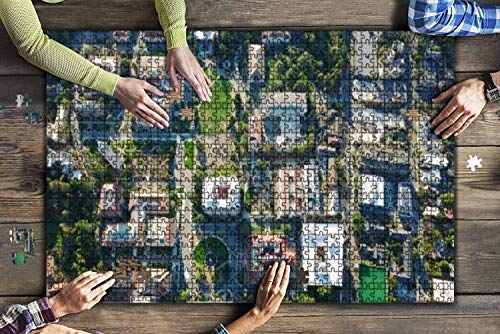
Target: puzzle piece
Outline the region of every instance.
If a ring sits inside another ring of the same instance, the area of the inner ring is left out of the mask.
[[[454,253],[453,206],[454,162],[453,140],[443,141],[432,133],[429,123],[437,111],[430,99],[453,84],[453,46],[450,39],[419,36],[408,32],[274,31],[197,31],[187,34],[190,48],[212,82],[212,102],[200,102],[189,82],[182,79],[179,93],[172,90],[167,69],[165,40],[161,31],[131,31],[99,32],[52,32],[49,36],[70,47],[97,66],[114,73],[146,80],[164,92],[166,96],[151,98],[169,113],[170,128],[150,128],[127,111],[114,97],[47,76],[47,291],[51,295],[84,270],[115,271],[116,284],[106,297],[108,301],[141,303],[158,302],[253,302],[262,277],[270,264],[283,259],[292,267],[286,300],[296,302],[453,302]]]
[[[476,172],[476,168],[482,168],[482,158],[478,158],[477,155],[475,156],[470,155],[468,160],[467,161],[467,166],[465,167],[469,168],[472,172]]]

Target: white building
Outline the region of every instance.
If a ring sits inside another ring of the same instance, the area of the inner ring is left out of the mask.
[[[438,207],[434,207],[426,206],[423,212],[423,215],[436,216],[439,214],[440,210]]]
[[[440,153],[426,153],[422,155],[420,159],[421,161],[421,166],[424,166],[429,168],[434,167],[438,167],[447,168],[449,163],[449,162],[445,155]]]
[[[119,56],[101,56],[89,55],[89,60],[94,64],[109,72],[114,73],[118,73]]]
[[[435,302],[450,303],[454,303],[454,281],[432,278],[433,292],[433,299]]]
[[[202,205],[205,212],[209,214],[231,215],[235,215],[239,213],[241,208],[240,197],[240,185],[236,176],[227,176],[213,177],[206,177],[203,188]]]
[[[361,203],[371,205],[382,207],[384,206],[384,186],[385,184],[384,177],[375,175],[367,174],[361,174],[361,187],[362,191],[361,198]]]
[[[421,169],[420,172],[420,182],[426,185],[433,186],[437,186],[441,184],[441,180],[442,180],[441,176],[441,172],[440,168],[436,167],[435,168],[429,169]]]
[[[399,182],[398,187],[398,204],[397,202],[398,211],[405,213],[411,213],[412,211],[412,190],[410,186]]]
[[[301,242],[302,248],[301,252],[302,266],[304,271],[308,272],[308,275],[306,284],[312,286],[336,286],[341,287],[343,282],[343,258],[344,230],[343,225],[337,224],[306,222],[302,224]]]
[[[144,246],[163,247],[169,247],[174,245],[176,238],[176,222],[175,218],[171,218],[160,216],[155,216],[151,218],[145,220],[144,239]]]
[[[355,105],[352,112],[351,123],[352,131],[349,131],[350,139],[351,143],[366,144],[371,144],[373,145],[382,143],[383,140],[385,120],[384,114],[373,109],[365,108],[359,105]]]
[[[339,214],[340,214],[340,198],[339,191],[337,187],[333,187],[328,193],[326,201],[326,215],[331,216],[335,216]]]
[[[381,33],[379,32],[357,31],[352,31],[351,50],[354,51],[352,56],[353,76],[359,78],[370,78],[378,73],[377,66],[378,62],[377,51],[377,41]]]
[[[250,44],[248,54],[248,67],[249,71],[248,76],[249,80],[254,81],[263,81],[265,78],[265,51],[263,46],[259,44]]]

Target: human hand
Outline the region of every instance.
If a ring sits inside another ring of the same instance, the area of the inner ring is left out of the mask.
[[[289,281],[290,273],[290,266],[286,264],[284,260],[280,263],[276,262],[269,267],[262,281],[258,290],[257,300],[255,306],[246,314],[226,326],[226,329],[232,334],[247,334],[266,323],[277,311],[285,295]]]
[[[49,303],[56,317],[60,318],[68,314],[77,313],[85,310],[89,310],[103,298],[107,290],[115,283],[115,279],[107,280],[111,278],[113,274],[111,271],[104,274],[102,274],[89,271],[80,275],[66,286],[56,295],[49,299]],[[106,281],[108,282],[96,288],[96,286]]]
[[[169,126],[169,117],[167,113],[145,93],[147,91],[158,96],[163,96],[164,94],[159,89],[143,80],[132,78],[119,77],[118,81],[117,81],[114,94],[126,109],[130,111],[136,117],[152,127],[157,126],[162,129]]]
[[[289,281],[290,273],[290,265],[287,265],[285,261],[281,261],[280,263],[276,262],[268,268],[268,270],[259,287],[256,304],[250,313],[255,320],[259,327],[268,321],[277,311],[285,295]]]
[[[167,61],[167,66],[171,84],[176,92],[180,91],[180,85],[176,75],[178,72],[189,81],[192,86],[201,100],[210,102],[212,94],[210,90],[211,82],[199,64],[195,57],[189,49],[189,48],[182,47],[180,48],[173,48],[168,50]]]
[[[61,325],[57,324],[49,324],[41,328],[31,331],[29,332],[32,334],[91,334],[89,333],[84,331],[78,330]]]
[[[484,91],[484,82],[478,78],[474,78],[464,81],[453,86],[432,100],[433,103],[440,103],[451,97],[447,105],[430,124],[434,126],[441,123],[433,132],[437,135],[443,133],[442,137],[445,139],[452,135],[456,136],[463,132],[474,120],[480,113],[486,104],[486,99]]]

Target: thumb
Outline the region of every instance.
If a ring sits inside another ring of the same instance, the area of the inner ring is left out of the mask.
[[[435,103],[439,103],[450,97],[453,94],[454,90],[454,86],[443,92],[438,96],[437,97],[432,99],[432,102]]]

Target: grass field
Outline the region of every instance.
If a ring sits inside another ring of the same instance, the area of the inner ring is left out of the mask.
[[[374,267],[363,264],[360,264],[359,269],[359,278],[360,282],[358,292],[358,296],[359,302],[364,303],[385,303],[387,298],[387,293],[386,272],[385,268]]]
[[[227,132],[227,124],[233,113],[233,101],[231,94],[232,87],[231,83],[219,77],[212,81],[214,83],[211,88],[212,95],[211,102],[202,102],[200,109],[200,119],[201,133],[206,134],[223,133]]]

